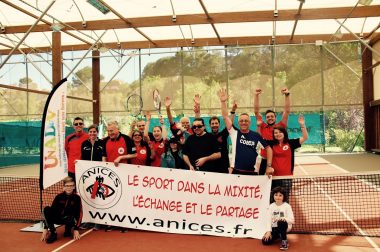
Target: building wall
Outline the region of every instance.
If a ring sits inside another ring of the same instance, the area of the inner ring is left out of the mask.
[[[379,100],[380,98],[380,65],[373,69],[373,73],[374,91],[374,100]],[[378,41],[373,47],[376,51],[380,53],[380,41]],[[380,61],[380,57],[373,53],[373,64]]]

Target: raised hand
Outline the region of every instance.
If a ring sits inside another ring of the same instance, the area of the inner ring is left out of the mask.
[[[195,105],[200,105],[201,96],[199,94],[195,94],[194,98],[193,98]]]
[[[281,93],[285,95],[291,94],[290,93],[290,92],[287,87],[283,87],[281,90]]]
[[[217,93],[221,102],[226,102],[228,99],[229,98],[227,92],[225,88],[221,88],[218,92],[219,93]]]
[[[233,102],[232,106],[231,111],[235,112],[236,111],[238,107],[236,101],[233,101]]]
[[[304,126],[305,124],[305,120],[303,115],[301,113],[298,118],[298,123],[299,121],[300,126]]]
[[[147,122],[149,120],[150,121],[151,120],[151,116],[150,111],[146,111],[145,115]]]
[[[166,107],[170,107],[172,102],[170,97],[165,97],[165,105]]]
[[[262,94],[262,89],[260,88],[256,88],[254,93],[255,95],[259,95]]]

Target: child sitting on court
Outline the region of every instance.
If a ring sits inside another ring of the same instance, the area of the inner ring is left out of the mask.
[[[280,250],[287,250],[289,244],[287,238],[287,234],[291,229],[294,222],[294,217],[293,212],[291,206],[287,202],[287,195],[285,189],[281,187],[275,187],[272,191],[271,195],[275,201],[269,206],[270,218],[270,222],[268,222],[268,231],[264,235],[262,239],[263,245],[271,245],[275,240],[280,239],[282,240]]]
[[[80,239],[80,235],[78,229],[81,223],[82,212],[81,199],[79,195],[74,192],[75,188],[75,183],[72,177],[67,177],[63,179],[64,188],[63,186],[63,192],[57,195],[54,200],[51,206],[46,206],[44,209],[44,215],[45,219],[44,226],[44,230],[41,237],[41,241],[46,241],[46,243],[52,243],[57,240],[57,233],[54,224],[64,224],[65,228],[64,237],[68,237],[72,236],[76,240]],[[50,235],[48,235],[48,230],[50,231]]]

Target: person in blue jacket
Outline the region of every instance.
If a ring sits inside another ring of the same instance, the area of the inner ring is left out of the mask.
[[[172,136],[168,142],[165,153],[162,156],[161,163],[161,167],[171,168],[184,169],[188,169],[184,161],[183,160],[183,156],[181,148],[182,146],[179,138]]]

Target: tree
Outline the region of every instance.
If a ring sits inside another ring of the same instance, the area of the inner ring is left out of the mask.
[[[73,78],[73,86],[78,86],[82,84],[82,82],[85,83],[91,83],[92,81],[92,67],[88,66],[85,67],[79,70],[75,73],[77,77],[78,78]],[[100,80],[103,80],[104,78],[104,76],[102,75],[100,75]]]
[[[19,79],[19,83],[22,85],[25,85],[29,83],[31,83],[34,81],[30,78],[24,77]]]
[[[30,78],[24,77],[19,79],[19,87],[33,89],[38,89],[38,84],[33,82],[34,81]]]

